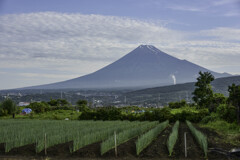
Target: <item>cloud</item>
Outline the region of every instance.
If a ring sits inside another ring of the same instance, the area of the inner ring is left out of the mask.
[[[240,12],[238,11],[231,11],[227,12],[223,15],[227,17],[231,17],[240,16]]]
[[[197,7],[189,6],[174,5],[166,7],[173,10],[184,11],[199,12],[203,12],[205,9]]]
[[[217,6],[224,5],[233,4],[240,3],[240,0],[217,0],[213,2],[213,5]]]
[[[202,34],[209,37],[212,37],[218,40],[227,41],[236,41],[240,42],[240,29],[238,28],[231,28],[223,27],[220,27],[212,29],[208,30],[205,30],[201,31]]]
[[[0,74],[7,76],[1,73],[7,69],[12,78],[18,79],[17,76],[22,76],[24,80],[30,84],[28,85],[40,84],[43,79],[45,83],[49,82],[65,80],[71,78],[75,75],[81,76],[95,71],[113,62],[128,53],[141,44],[151,44],[168,53],[181,59],[185,59],[201,65],[205,67],[219,66],[229,64],[238,64],[240,47],[239,43],[240,29],[236,28],[216,28],[195,32],[188,32],[169,29],[167,25],[158,22],[140,20],[123,17],[95,15],[73,14],[50,12],[42,12],[40,13],[16,14],[0,15]],[[9,82],[0,78],[1,83],[0,88]],[[30,73],[22,70],[32,68]],[[26,79],[32,77],[34,81],[27,81]],[[39,68],[47,73],[40,73]],[[17,72],[13,69],[23,69]],[[231,58],[226,58],[230,54]]]
[[[12,15],[1,16],[0,32],[1,38],[0,37],[1,47],[1,58],[11,58],[16,59],[37,58],[44,59],[42,58],[67,59],[79,59],[91,61],[100,60],[112,61],[119,52],[119,47],[124,43],[125,45],[135,43],[153,41],[157,40],[157,36],[162,37],[169,37],[165,41],[173,40],[178,37],[176,32],[173,36],[174,31],[169,30],[169,29],[146,22],[134,20],[133,19],[108,16],[73,14],[64,14],[49,12],[39,13]],[[134,45],[128,45],[128,48],[132,48]],[[155,32],[156,36],[152,37]]]

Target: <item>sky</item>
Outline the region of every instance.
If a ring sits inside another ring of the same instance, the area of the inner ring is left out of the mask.
[[[142,44],[147,44],[152,45],[165,52],[180,59],[185,59],[201,66],[220,73],[227,72],[233,74],[240,74],[240,0],[138,0],[28,0],[0,0],[0,90],[45,84],[71,79],[91,73],[117,60]]]

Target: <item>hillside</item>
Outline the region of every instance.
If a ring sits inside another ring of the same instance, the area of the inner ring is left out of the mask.
[[[128,102],[132,104],[147,103],[158,103],[165,104],[172,101],[177,101],[181,99],[186,99],[187,101],[191,101],[192,93],[195,89],[194,82],[190,82],[192,83],[186,83],[159,87],[144,89],[126,93],[124,96],[126,96],[128,100]],[[228,94],[228,86],[234,83],[238,85],[240,84],[240,76],[234,76],[230,77],[218,78],[211,83],[213,87],[214,92],[218,93],[222,93],[227,96]]]

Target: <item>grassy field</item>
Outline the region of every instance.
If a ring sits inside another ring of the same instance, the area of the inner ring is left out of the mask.
[[[206,124],[200,124],[201,127],[207,128],[215,131],[224,138],[217,138],[216,136],[216,141],[222,141],[236,145],[240,146],[240,125],[239,125],[236,123],[229,123],[225,121],[221,120],[217,120],[215,121],[209,122]]]

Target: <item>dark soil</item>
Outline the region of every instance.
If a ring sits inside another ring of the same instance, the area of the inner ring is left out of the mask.
[[[0,155],[11,156],[9,155],[14,156],[18,155],[31,156],[35,156],[36,154],[35,147],[36,149],[35,144],[26,145],[21,147],[15,148],[13,148],[10,152],[6,153],[5,154],[5,149],[4,144],[0,144]]]
[[[21,147],[15,148],[8,153],[4,153],[4,144],[0,144],[0,160],[31,159],[44,159],[48,158],[53,159],[84,159],[88,160],[105,159],[127,159],[131,160],[140,159],[148,159],[146,160],[155,159],[163,159],[161,160],[170,159],[191,159],[200,160],[204,159],[204,153],[196,142],[190,131],[185,123],[180,123],[179,130],[179,136],[176,144],[174,150],[173,154],[170,158],[166,145],[166,142],[171,131],[172,127],[170,126],[165,129],[148,147],[141,152],[139,156],[136,155],[136,148],[135,143],[137,138],[132,139],[118,146],[117,151],[118,153],[116,158],[115,155],[115,150],[113,149],[101,156],[100,151],[100,143],[95,143],[82,148],[77,151],[73,153],[70,153],[69,148],[72,144],[72,142],[61,144],[51,147],[47,149],[47,157],[43,151],[37,154],[35,152],[35,146],[34,144]],[[236,147],[230,144],[223,143],[223,142],[218,140],[225,137],[222,137],[215,132],[211,130],[204,128],[200,128],[196,126],[199,130],[203,132],[208,138],[208,145],[210,149],[214,147],[221,148],[227,150]],[[208,153],[208,159],[224,160],[228,158],[223,155],[216,153],[212,152]],[[184,132],[187,132],[187,158],[185,158],[184,145]]]
[[[73,153],[72,153],[71,157],[91,158],[101,157],[100,150],[100,143],[93,143],[95,144],[91,144],[80,149]]]
[[[137,139],[138,138],[134,138],[122,144],[117,147],[117,157],[125,158],[134,159],[136,158],[136,147],[135,143]],[[116,157],[115,154],[115,149],[113,149],[103,155],[102,157],[105,158],[111,158],[111,159]]]
[[[208,148],[219,148],[224,150],[229,151],[233,148],[239,148],[239,146],[231,145],[233,144],[223,142],[224,137],[220,135],[216,132],[213,130],[206,128],[202,128],[196,125],[195,126],[195,127],[207,136],[208,140]],[[215,152],[209,152],[208,154],[208,158],[211,159],[228,159],[227,157],[222,154]],[[228,157],[234,159],[236,159],[233,157]]]
[[[199,146],[192,135],[188,127],[185,123],[180,123],[179,130],[178,140],[174,148],[174,150],[173,157],[177,159],[196,159],[201,160],[199,159],[204,159],[204,153]],[[187,133],[186,137],[187,145],[187,158],[185,158],[185,148],[184,135],[185,131]]]
[[[139,158],[162,158],[164,159],[169,158],[168,153],[168,151],[166,145],[167,139],[171,131],[171,127],[170,126],[168,127],[160,134],[158,136],[149,146],[140,153]]]

